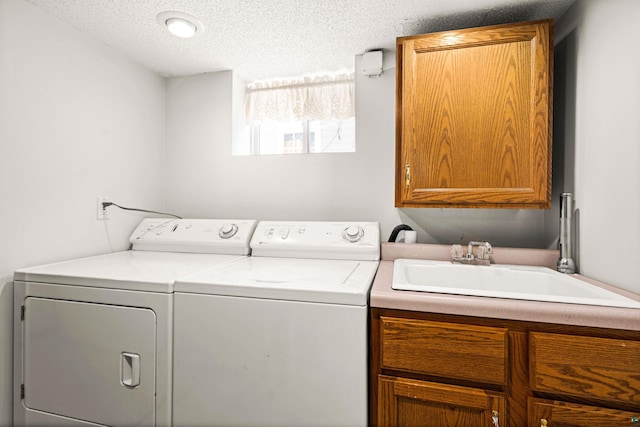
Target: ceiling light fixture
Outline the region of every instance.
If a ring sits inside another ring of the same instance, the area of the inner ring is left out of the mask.
[[[195,25],[188,21],[178,18],[171,18],[166,21],[166,25],[169,31],[173,34],[179,37],[186,38],[190,38],[194,36],[197,29]]]
[[[203,24],[194,17],[185,13],[172,11],[165,11],[157,15],[157,21],[160,25],[168,30],[173,35],[183,38],[190,38],[203,32],[204,28]]]

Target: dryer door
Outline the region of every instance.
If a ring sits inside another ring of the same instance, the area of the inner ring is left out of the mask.
[[[24,370],[23,375],[25,395],[24,403],[27,408],[76,419],[113,426],[151,425],[155,424],[155,355],[156,317],[154,312],[149,309],[30,297],[25,300],[24,339]]]

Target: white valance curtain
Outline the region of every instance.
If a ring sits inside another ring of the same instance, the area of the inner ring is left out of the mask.
[[[355,92],[354,73],[335,76],[307,77],[295,80],[286,80],[252,83],[247,86],[246,104],[246,120],[249,125],[266,120],[271,120],[284,122],[308,120],[347,119],[355,116]]]

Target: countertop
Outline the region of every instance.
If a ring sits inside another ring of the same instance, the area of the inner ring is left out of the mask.
[[[384,308],[434,313],[458,315],[582,326],[640,331],[640,309],[623,308],[549,302],[544,302],[497,298],[469,296],[395,290],[391,289],[394,260],[399,258],[446,260],[450,260],[450,246],[446,245],[382,243],[382,258],[370,294],[370,306],[374,308]],[[545,266],[554,269],[558,254],[556,250],[507,248],[494,248],[494,254],[491,258],[493,263]],[[580,275],[575,276],[592,284],[623,295],[632,299],[640,301],[639,295],[609,285]]]

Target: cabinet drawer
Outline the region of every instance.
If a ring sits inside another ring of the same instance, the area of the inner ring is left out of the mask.
[[[594,398],[623,403],[640,403],[640,342],[635,341],[540,333],[530,333],[530,381],[532,389],[543,392],[558,393],[580,397]]]
[[[563,402],[531,398],[529,402],[529,426],[533,426],[552,427],[556,426],[569,427],[590,427],[594,426],[603,427],[640,426],[640,413],[637,413],[598,407],[574,404]]]
[[[381,317],[380,339],[381,353],[380,360],[382,368],[491,384],[505,385],[507,377],[506,370],[508,357],[506,329],[447,323],[386,317]]]

